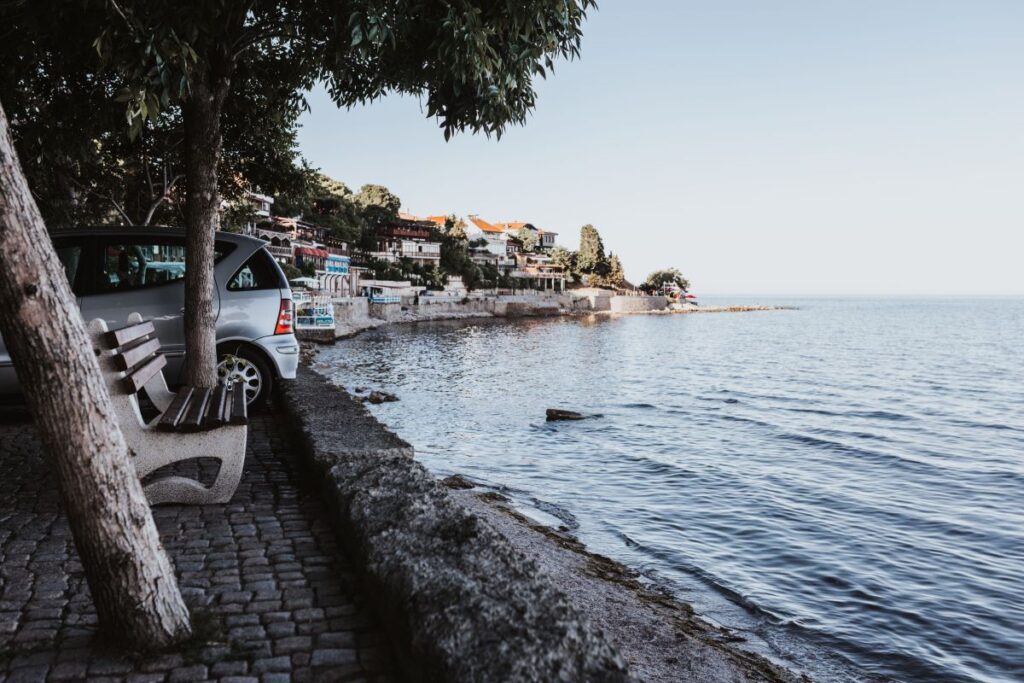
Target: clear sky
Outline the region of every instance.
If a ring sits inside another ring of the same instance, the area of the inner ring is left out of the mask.
[[[403,209],[418,214],[476,213],[492,221],[523,220],[560,233],[559,242],[575,249],[581,224],[597,225],[607,248],[621,255],[629,278],[639,282],[654,268],[677,265],[690,278],[697,293],[802,294],[1024,294],[1024,0],[603,0],[585,24],[581,61],[560,63],[553,77],[540,83],[537,109],[524,127],[511,129],[500,141],[463,134],[448,143],[416,99],[392,97],[352,111],[337,110],[322,92],[312,92],[300,139],[303,154],[315,165],[354,189],[367,182],[385,184],[403,199]]]

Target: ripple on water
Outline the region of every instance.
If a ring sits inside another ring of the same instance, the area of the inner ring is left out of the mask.
[[[1024,445],[1024,372],[1018,344],[1024,336],[1024,301],[982,301],[961,305],[923,301],[818,300],[783,315],[636,317],[594,321],[558,320],[397,327],[372,331],[320,353],[317,368],[349,386],[370,386],[402,394],[402,402],[371,409],[417,447],[418,457],[437,473],[460,472],[504,492],[524,508],[573,530],[591,548],[639,569],[651,580],[674,590],[714,621],[744,632],[752,646],[822,680],[1024,681]],[[575,423],[545,423],[544,408],[559,405],[604,417]]]

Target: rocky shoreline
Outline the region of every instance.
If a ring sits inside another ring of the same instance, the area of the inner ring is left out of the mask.
[[[744,638],[735,632],[706,622],[686,603],[639,580],[638,573],[609,558],[592,552],[572,535],[539,523],[514,509],[508,498],[497,492],[482,490],[464,478],[456,476],[442,480],[458,501],[490,523],[521,552],[538,566],[560,590],[568,595],[573,606],[601,631],[623,656],[633,676],[643,681],[722,681],[803,682],[811,679],[794,673],[743,647]]]

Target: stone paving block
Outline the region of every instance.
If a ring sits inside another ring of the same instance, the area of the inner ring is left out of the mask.
[[[358,648],[373,621],[358,607],[351,560],[343,555],[318,489],[296,465],[299,460],[273,414],[253,415],[242,483],[229,505],[162,506],[152,509],[162,541],[174,564],[186,604],[214,630],[207,645],[187,652],[139,657],[123,656],[98,644],[96,615],[49,467],[30,424],[0,422],[0,682],[84,679],[145,683],[161,681],[293,681],[348,680],[360,673]],[[371,650],[388,641],[383,635],[364,643]]]
[[[358,664],[358,655],[355,649],[341,649],[334,648],[330,649],[319,649],[313,652],[311,662],[312,667],[347,665],[353,665]]]
[[[214,664],[210,669],[211,675],[220,677],[227,676],[232,676],[244,674],[248,671],[248,662],[240,660],[223,660]]]

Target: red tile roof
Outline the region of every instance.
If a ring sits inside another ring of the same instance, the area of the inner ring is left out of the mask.
[[[469,216],[469,220],[477,227],[484,232],[497,233],[501,233],[505,232],[505,228],[498,225],[492,224],[476,216]]]

